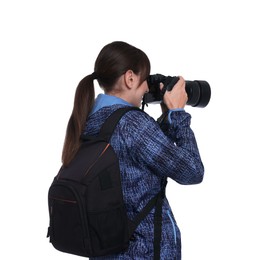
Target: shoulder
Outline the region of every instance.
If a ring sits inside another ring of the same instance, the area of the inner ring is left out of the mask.
[[[150,116],[147,113],[140,110],[130,110],[122,117],[119,123],[116,131],[120,136],[124,136],[125,139],[129,138],[130,139],[136,143],[140,142],[144,142],[150,138],[154,138],[154,134],[155,135],[159,134],[160,130],[159,124]]]
[[[122,125],[127,124],[129,127],[134,128],[144,127],[145,126],[157,125],[156,121],[149,115],[145,112],[141,110],[130,110],[122,117],[121,122]]]
[[[145,112],[141,110],[130,110],[125,113],[119,121],[115,130],[116,133],[125,135],[128,133],[140,133],[148,128],[152,128],[156,125],[158,125],[156,121]],[[111,106],[103,107],[103,108],[94,113],[88,118],[87,123],[85,128],[85,132],[92,134],[98,133],[101,127],[109,116],[118,109],[127,107],[123,105],[113,105]]]

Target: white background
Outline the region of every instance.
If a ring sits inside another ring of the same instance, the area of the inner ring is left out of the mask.
[[[1,160],[1,211],[0,215],[1,259],[79,259],[79,257],[61,253],[53,249],[46,237],[48,223],[47,194],[50,183],[60,167],[60,159],[66,125],[71,112],[75,88],[80,80],[86,75],[92,73],[95,60],[101,48],[106,44],[115,40],[126,41],[145,51],[149,57],[152,65],[152,73],[160,73],[168,75],[181,75],[188,80],[200,79],[209,81],[212,89],[212,98],[208,107],[203,109],[186,107],[192,115],[192,127],[195,132],[205,168],[205,178],[202,184],[193,186],[182,186],[169,180],[167,195],[182,233],[183,253],[183,260],[215,260],[245,259],[260,260],[259,239],[260,228],[259,195],[259,132],[259,86],[260,78],[259,67],[260,53],[259,26],[260,22],[258,2],[251,0],[220,0],[216,1],[190,0],[174,1],[160,0],[134,0],[130,1],[108,0],[82,1],[74,0],[14,1],[8,0],[0,2],[0,25],[1,29],[0,52],[0,102],[1,124],[0,144]],[[159,107],[155,105],[146,110],[155,118],[159,112]]]

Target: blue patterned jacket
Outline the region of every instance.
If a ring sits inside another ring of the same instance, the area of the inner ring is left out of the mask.
[[[190,127],[190,122],[191,116],[183,110],[171,111],[169,114],[169,123],[165,126],[163,131],[155,120],[147,114],[142,112],[133,110],[124,115],[116,127],[110,142],[118,157],[120,166],[124,199],[126,206],[128,217],[133,219],[149,201],[153,197],[160,191],[162,178],[168,177],[181,184],[196,184],[201,182],[203,178],[204,170],[200,157],[195,138],[193,132]],[[98,259],[115,260],[119,259],[126,260],[136,260],[153,259],[153,226],[154,210],[152,210],[148,216],[141,222],[134,234],[134,240],[130,242],[130,246],[126,252],[120,254],[103,257],[90,258],[93,260]],[[166,197],[163,202],[162,223],[161,260],[181,260],[181,241],[180,232],[175,220]],[[130,104],[119,98],[102,94],[98,96],[93,110],[87,121],[85,129],[85,133],[89,135],[97,135],[104,122],[112,112],[119,108]]]

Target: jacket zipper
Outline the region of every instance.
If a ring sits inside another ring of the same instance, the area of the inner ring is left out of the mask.
[[[167,212],[168,217],[169,217],[173,227],[174,241],[175,245],[177,245],[177,240],[176,227],[173,219],[169,210]]]

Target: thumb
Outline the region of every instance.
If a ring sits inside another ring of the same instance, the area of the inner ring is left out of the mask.
[[[160,90],[162,90],[164,86],[164,84],[162,83],[160,83]]]

